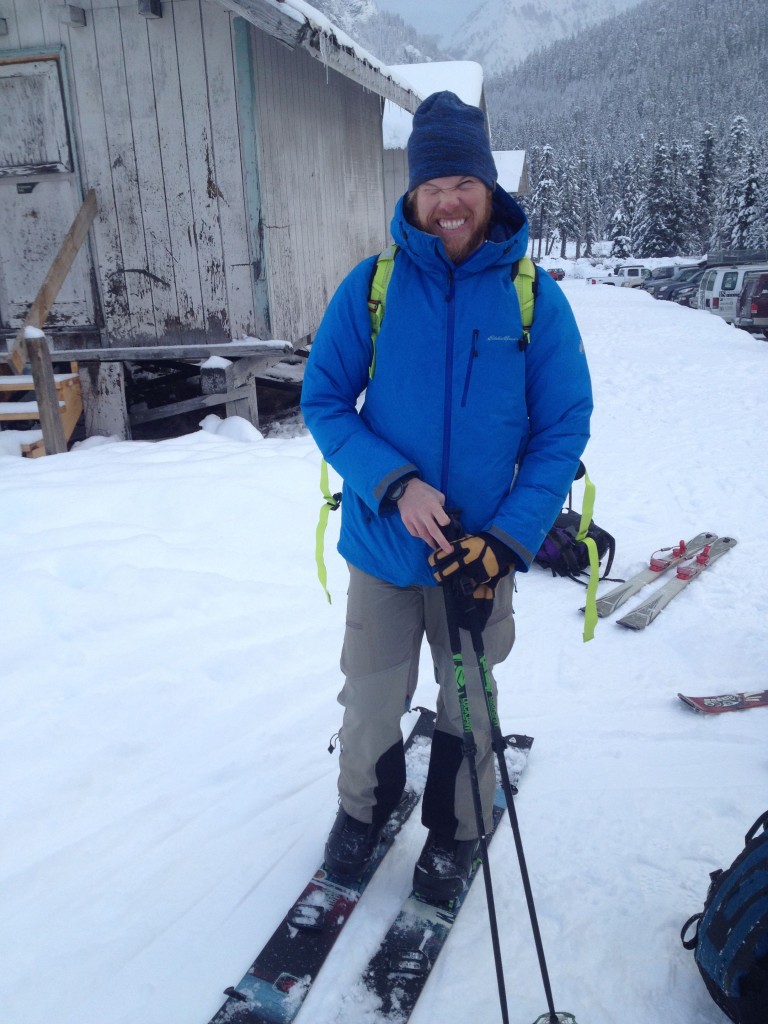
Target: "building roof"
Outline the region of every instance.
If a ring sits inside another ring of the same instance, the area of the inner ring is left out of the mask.
[[[360,83],[363,87],[409,111],[414,111],[421,100],[409,82],[356,43],[352,38],[331,23],[327,17],[302,0],[214,0],[221,6],[241,17],[293,49],[299,47],[327,66]]]

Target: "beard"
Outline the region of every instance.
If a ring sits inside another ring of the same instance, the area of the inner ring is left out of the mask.
[[[436,223],[437,217],[431,217],[425,220],[419,216],[415,200],[409,203],[412,220],[419,229],[440,238],[443,242],[446,253],[453,264],[457,265],[461,263],[476,251],[486,240],[492,212],[492,191],[487,191],[483,208],[475,214],[476,218],[474,227],[470,235],[463,238],[452,239],[443,237]]]

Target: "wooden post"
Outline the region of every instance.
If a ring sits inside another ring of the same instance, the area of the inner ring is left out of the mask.
[[[8,362],[15,374],[22,373],[26,362],[26,351],[25,327],[30,326],[42,329],[49,312],[87,234],[97,212],[96,193],[92,188],[87,194],[56,256],[36,297],[28,310],[23,326],[19,330],[9,351]]]
[[[46,454],[57,454],[67,452],[67,447],[63,424],[59,407],[59,399],[56,389],[51,359],[46,340],[44,336],[26,338],[26,347],[34,384]]]

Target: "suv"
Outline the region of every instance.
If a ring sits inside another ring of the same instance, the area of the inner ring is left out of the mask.
[[[651,271],[646,267],[639,265],[618,266],[614,272],[614,276],[603,279],[601,283],[608,285],[628,287],[637,287],[643,284],[645,280],[651,276]]]
[[[740,265],[715,266],[708,269],[700,282],[698,297],[698,308],[718,315],[730,324],[735,320],[737,300],[747,279],[752,278],[763,272],[768,272],[768,264],[742,264]]]
[[[734,325],[755,334],[761,333],[768,336],[768,273],[760,273],[752,277],[747,278],[738,300]]]

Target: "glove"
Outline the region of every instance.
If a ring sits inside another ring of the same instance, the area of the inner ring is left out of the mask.
[[[496,586],[501,579],[509,573],[513,558],[512,550],[488,532],[476,535],[465,535],[455,541],[452,553],[446,553],[439,549],[431,554],[428,560],[436,580],[451,589],[453,599],[452,603],[458,626],[471,632],[482,632],[492,612]]]
[[[437,583],[443,584],[460,576],[471,581],[475,588],[479,588],[481,584],[491,583],[493,589],[501,578],[509,573],[513,560],[513,554],[510,548],[491,534],[485,532],[475,535],[464,535],[454,542],[452,551],[447,553],[440,549],[433,552],[428,559]]]

